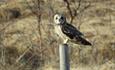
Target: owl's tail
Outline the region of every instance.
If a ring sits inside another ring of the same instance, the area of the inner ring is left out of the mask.
[[[76,36],[76,39],[77,43],[84,45],[90,45],[91,47],[92,44],[90,42],[83,38],[79,36]]]

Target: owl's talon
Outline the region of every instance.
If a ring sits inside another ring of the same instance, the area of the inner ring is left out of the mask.
[[[68,40],[69,39],[64,40],[64,44],[65,44],[69,41]]]

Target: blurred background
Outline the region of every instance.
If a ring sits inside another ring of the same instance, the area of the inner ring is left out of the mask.
[[[0,70],[59,70],[59,62],[58,45],[61,44],[61,40],[55,35],[54,30],[54,26],[53,17],[58,11],[58,13],[62,13],[67,17],[67,21],[69,22],[81,31],[85,36],[93,45],[92,47],[88,46],[79,45],[69,42],[69,55],[71,70],[115,70],[115,0],[0,0]]]

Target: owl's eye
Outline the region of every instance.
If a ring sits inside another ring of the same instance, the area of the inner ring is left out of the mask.
[[[56,21],[58,18],[59,17],[56,17]]]

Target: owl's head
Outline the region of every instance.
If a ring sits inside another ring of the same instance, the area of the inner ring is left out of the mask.
[[[54,22],[57,24],[64,24],[66,21],[66,17],[64,15],[60,14],[55,14],[54,17]]]

